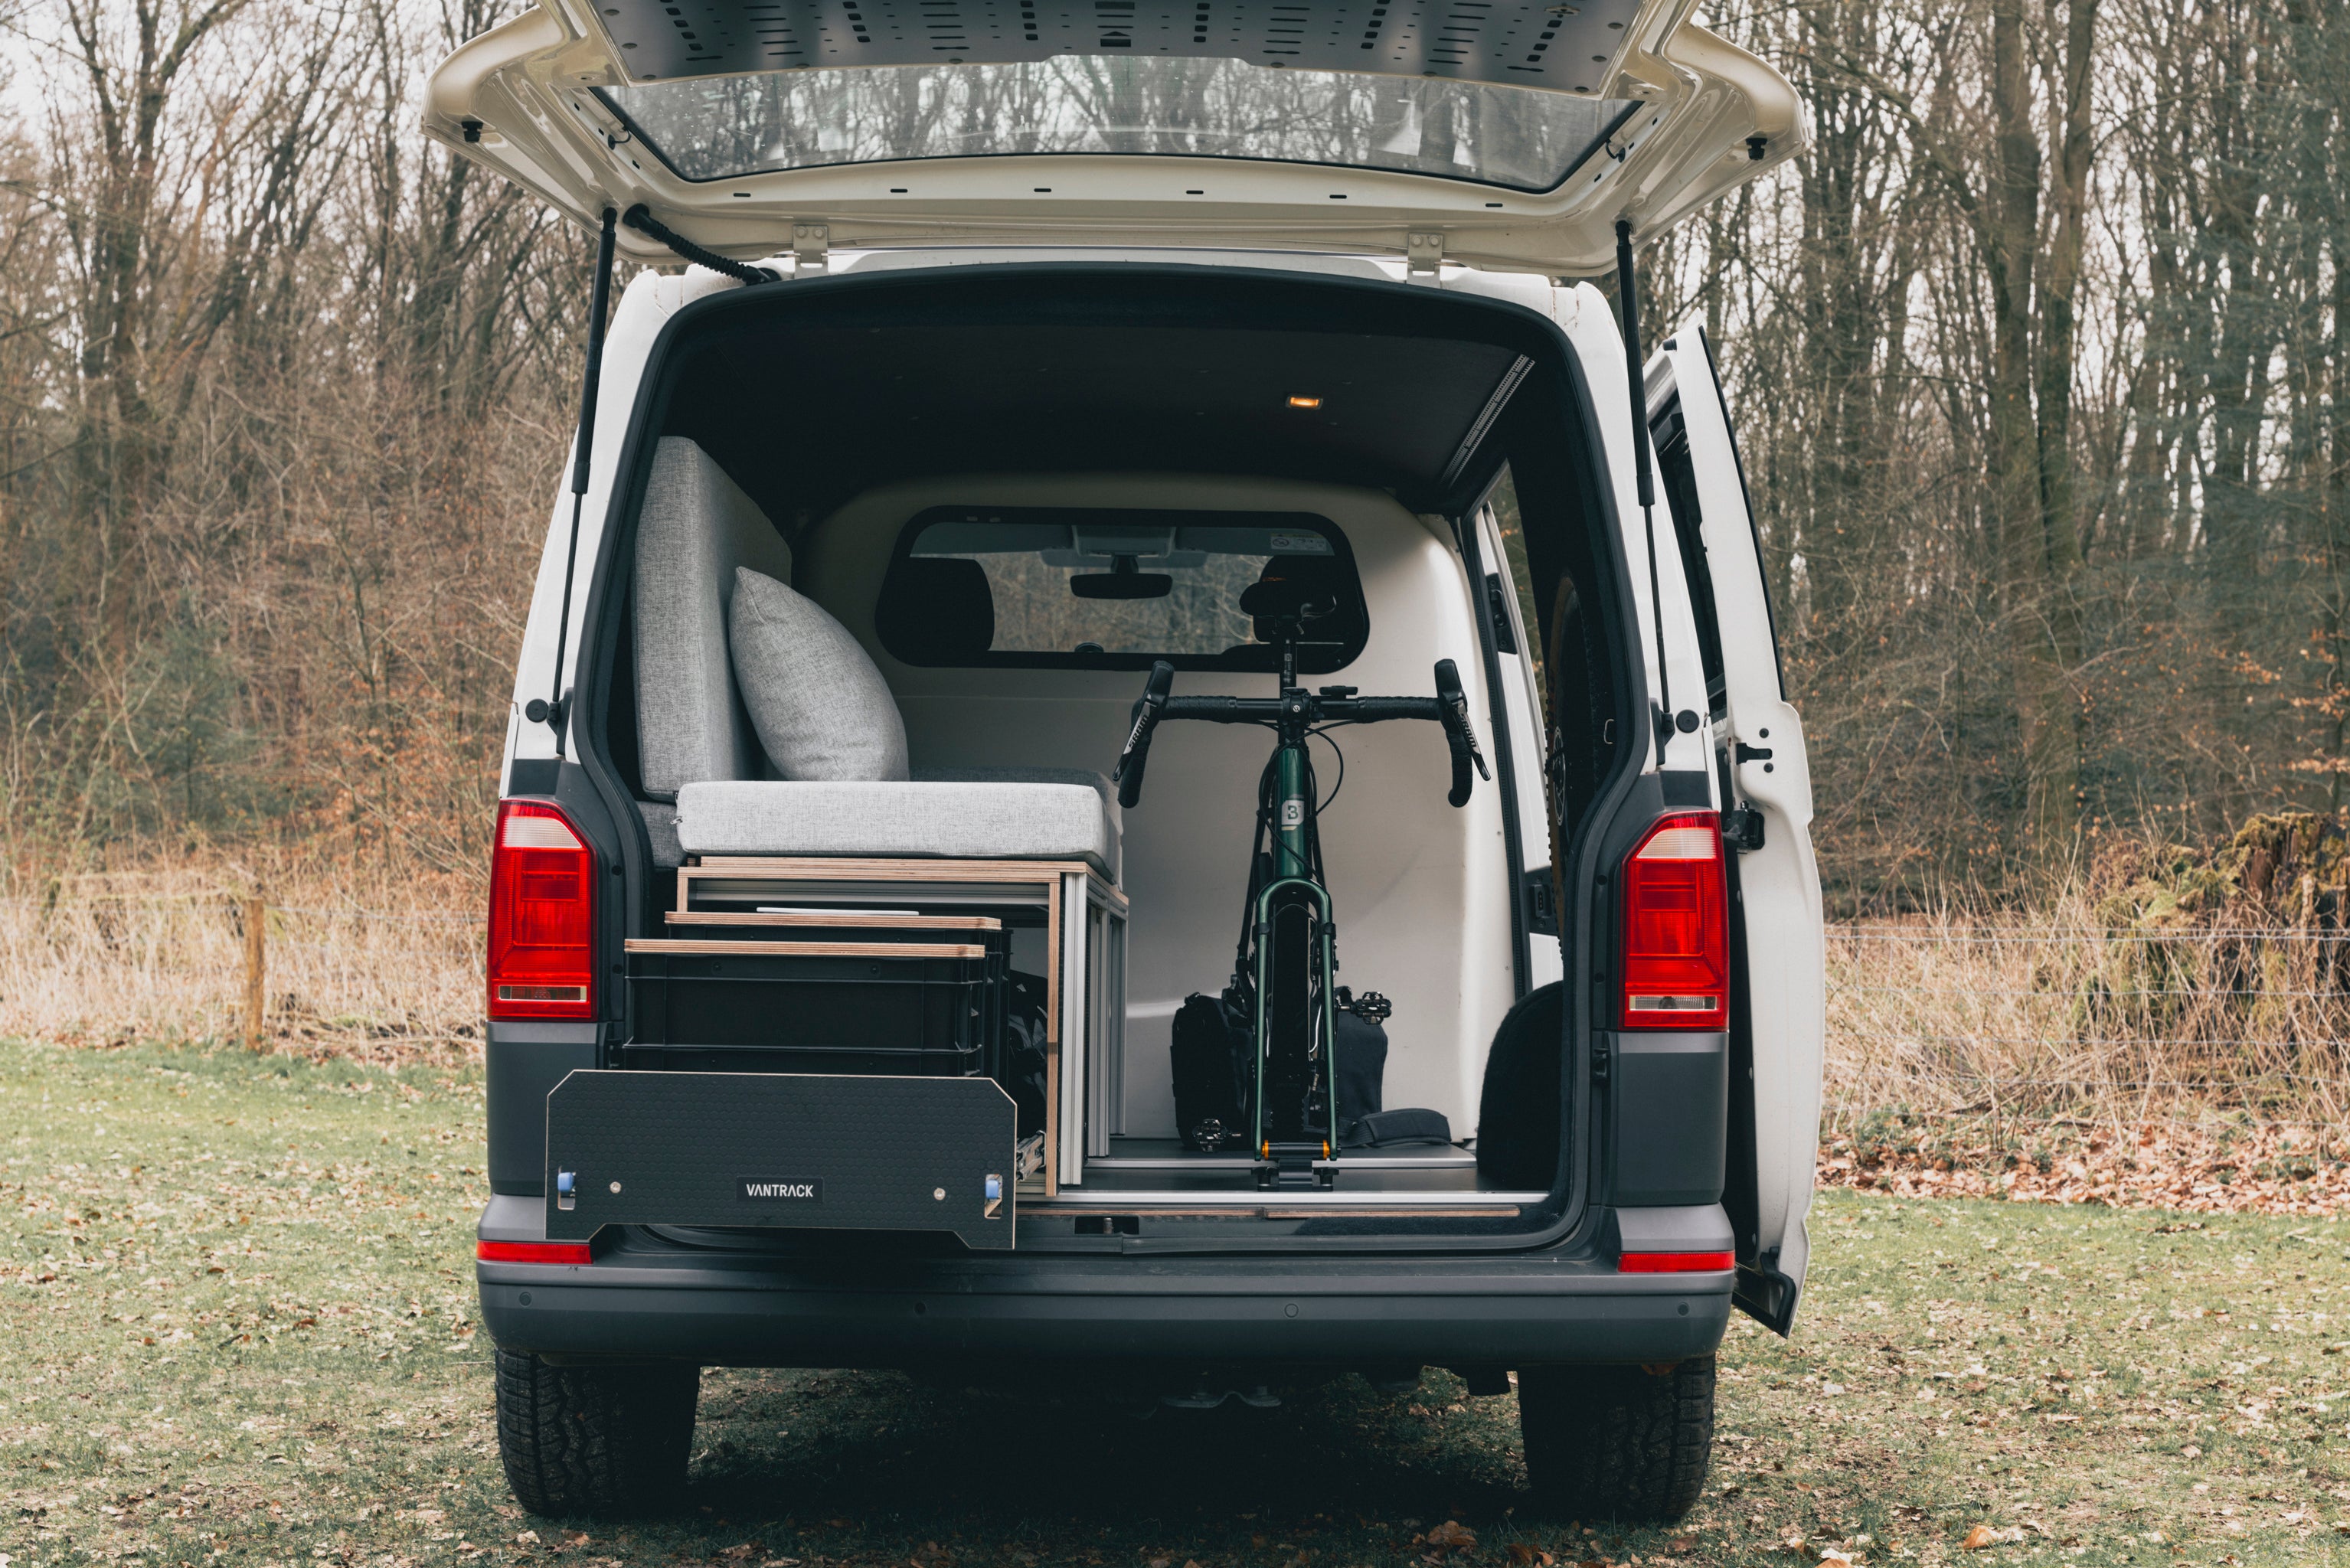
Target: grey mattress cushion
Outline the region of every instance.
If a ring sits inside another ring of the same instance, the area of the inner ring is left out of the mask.
[[[781,578],[792,569],[790,549],[763,513],[693,441],[672,436],[659,442],[638,526],[634,610],[640,764],[646,794],[666,801],[689,779],[755,777],[764,772],[756,742],[735,692],[725,620],[738,566]]]
[[[700,855],[782,855],[1087,860],[1114,880],[1119,874],[1120,825],[1115,805],[1091,774],[1072,771],[1055,782],[932,779],[880,783],[764,781],[694,783],[681,790],[675,824],[683,852]]]
[[[841,624],[815,602],[762,573],[737,568],[729,635],[736,678],[759,741],[781,779],[800,782],[902,782],[909,778],[907,736],[895,701],[869,655]]]

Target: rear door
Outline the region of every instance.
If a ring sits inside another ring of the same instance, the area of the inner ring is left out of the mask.
[[[1648,369],[1647,389],[1651,429],[1698,619],[1725,815],[1725,836],[1738,846],[1731,870],[1733,988],[1729,1175],[1725,1200],[1737,1239],[1739,1305],[1778,1333],[1789,1331],[1809,1254],[1805,1228],[1816,1157],[1825,1023],[1823,909],[1809,829],[1812,802],[1801,720],[1785,698],[1766,580],[1738,452],[1705,332],[1694,321],[1669,340]]]
[[[425,131],[531,191],[584,226],[637,209],[691,241],[743,261],[791,254],[796,272],[823,271],[828,250],[950,244],[1278,249],[1404,255],[1424,275],[1455,261],[1554,274],[1607,269],[1617,216],[1636,210],[1643,239],[1794,152],[1809,131],[1792,86],[1768,64],[1687,21],[1688,0],[1470,0],[1441,12],[1376,0],[1098,0],[1085,7],[931,0],[543,0],[454,52],[434,72],[425,99]],[[650,228],[623,224],[619,248],[639,262],[673,261]]]

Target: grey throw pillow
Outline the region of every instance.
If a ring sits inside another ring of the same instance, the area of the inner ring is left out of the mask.
[[[908,745],[901,715],[878,668],[847,629],[820,607],[783,583],[743,566],[736,569],[728,636],[736,680],[758,739],[779,774],[785,780],[847,782],[903,781],[909,777]]]

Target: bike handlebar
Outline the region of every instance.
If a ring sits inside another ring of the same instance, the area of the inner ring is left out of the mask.
[[[1452,766],[1449,803],[1456,808],[1464,805],[1473,787],[1469,774],[1472,763],[1480,778],[1491,777],[1467,715],[1467,703],[1453,660],[1446,659],[1435,663],[1436,698],[1330,696],[1305,691],[1271,699],[1171,696],[1173,667],[1163,660],[1153,664],[1143,696],[1135,705],[1133,726],[1111,779],[1118,784],[1121,807],[1138,805],[1151,736],[1158,723],[1165,720],[1268,724],[1294,719],[1308,722],[1373,722],[1404,719],[1436,721],[1445,732]]]

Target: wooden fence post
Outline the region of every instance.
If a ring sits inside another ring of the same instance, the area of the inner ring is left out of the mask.
[[[244,1043],[249,1052],[258,1053],[262,1048],[265,1005],[265,905],[263,898],[257,891],[245,898],[244,908]]]

